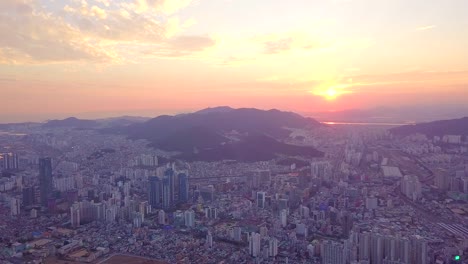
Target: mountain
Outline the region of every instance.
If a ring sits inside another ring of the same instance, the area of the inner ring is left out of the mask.
[[[394,128],[390,130],[393,134],[398,135],[404,136],[412,134],[419,133],[424,134],[430,137],[436,136],[451,135],[461,135],[468,136],[468,117],[464,117],[464,118],[448,120],[443,120],[426,123],[421,123],[414,125],[407,125]]]
[[[216,107],[203,109],[194,113],[199,114],[203,114],[218,113],[222,113],[229,112],[234,110],[236,110],[228,106],[218,106],[220,107]]]
[[[214,148],[204,149],[196,153],[192,152],[186,152],[175,157],[185,160],[192,161],[209,161],[232,160],[236,160],[242,162],[254,162],[271,160],[280,156],[295,156],[318,157],[323,157],[323,152],[319,151],[312,147],[298,146],[286,144],[278,141],[266,135],[257,134],[247,136],[241,140],[227,143]]]
[[[228,107],[215,107],[192,113],[173,116],[166,115],[157,117],[140,124],[134,124],[123,127],[115,127],[102,130],[103,132],[124,134],[134,139],[148,139],[153,147],[169,151],[176,151],[181,152],[180,158],[191,160],[235,159],[242,160],[263,160],[273,158],[276,154],[299,155],[305,154],[309,155],[320,155],[321,153],[312,148],[304,148],[279,142],[288,137],[291,132],[286,128],[314,128],[323,125],[311,118],[306,118],[291,112],[284,112],[274,109],[268,111],[250,108],[235,109]],[[252,149],[253,145],[261,150]],[[252,139],[259,139],[258,143]]]
[[[297,128],[307,128],[321,126],[321,124],[312,118],[306,118],[291,112],[283,112],[275,109],[266,111],[252,108],[241,108],[228,111],[213,111],[206,109],[195,113],[172,116],[165,115],[154,118],[146,122],[139,124],[135,124],[125,127],[119,129],[120,132],[133,138],[142,139],[147,139],[151,141],[158,141],[180,131],[195,128],[201,128],[218,133],[224,133],[234,131],[241,133],[259,133],[268,135],[280,139],[285,138],[291,133],[284,127]]]
[[[70,117],[62,120],[51,120],[47,122],[42,126],[45,128],[79,128],[84,129],[84,128],[88,129],[97,127],[98,126],[98,122],[94,120],[89,120],[79,119],[74,117]]]
[[[119,117],[115,117],[100,119],[96,120],[98,123],[105,127],[126,126],[137,123],[142,123],[147,121],[152,118],[147,117],[133,116],[121,116]]]
[[[376,123],[399,123],[403,124],[408,123],[413,123],[430,122],[438,120],[444,120],[463,117],[468,115],[468,106],[464,105],[429,105],[425,106],[402,106],[397,108],[389,107],[379,107],[368,109],[354,109],[338,111],[304,113],[305,116],[312,116],[320,121],[341,122],[353,122]]]

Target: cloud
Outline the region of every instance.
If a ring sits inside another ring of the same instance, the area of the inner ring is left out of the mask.
[[[436,25],[429,25],[427,26],[423,26],[416,28],[416,31],[425,31],[430,30],[436,28]]]
[[[268,54],[277,54],[298,51],[306,51],[317,50],[323,48],[329,47],[331,45],[332,41],[327,38],[323,36],[313,36],[309,34],[303,33],[296,33],[291,33],[274,34],[257,36],[253,40],[258,43],[262,46],[263,53]]]
[[[215,40],[209,37],[201,36],[181,36],[173,39],[169,42],[170,46],[175,49],[177,50],[181,50],[198,51],[203,50],[216,44]]]
[[[178,56],[189,55],[214,44],[210,38],[201,36],[185,36],[181,33],[195,22],[190,19],[182,21],[175,16],[168,17],[167,14],[172,14],[189,5],[192,0],[137,0],[131,3],[105,0],[67,0],[61,1],[63,11],[52,10],[32,0],[0,0],[0,63],[11,64],[59,63],[77,61],[100,63],[112,63],[130,60],[128,46],[132,45],[131,49],[136,50],[145,48],[151,45],[165,50],[161,54],[178,54]]]
[[[123,5],[139,14],[148,12],[153,11],[164,14],[169,15],[173,14],[182,9],[186,7],[192,3],[192,0],[136,0],[132,3]]]
[[[166,57],[182,57],[187,58],[191,56],[194,57],[199,53],[203,51],[216,45],[216,40],[210,37],[206,36],[198,36],[182,35],[184,36],[179,36],[172,39],[167,42],[160,45],[151,45],[144,50],[143,54],[147,56]]]
[[[47,62],[60,62],[82,60],[98,61],[102,62],[112,60],[112,55],[98,45],[94,45],[84,39],[80,31],[66,23],[61,17],[55,17],[48,13],[35,11],[33,5],[27,1],[13,0],[4,0],[0,6],[0,50],[0,62],[5,63],[24,63]]]

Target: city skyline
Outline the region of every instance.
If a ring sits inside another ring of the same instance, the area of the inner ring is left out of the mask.
[[[51,1],[8,0],[0,2],[0,33],[5,37],[0,40],[0,89],[2,93],[0,122],[35,121],[79,115],[89,118],[107,117],[125,114],[151,116],[180,113],[221,105],[266,109],[275,108],[303,113],[357,109],[369,109],[381,106],[399,107],[404,106],[463,106],[468,95],[468,53],[465,48],[468,43],[466,28],[468,21],[463,11],[468,8],[466,1],[376,1],[354,0],[296,1],[292,3],[281,1],[219,1],[209,0],[151,1],[147,0],[123,1],[90,0],[82,1]]]

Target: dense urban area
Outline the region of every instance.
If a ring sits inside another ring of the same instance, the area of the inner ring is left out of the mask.
[[[336,264],[393,264],[468,263],[468,141],[464,136],[451,135],[428,137],[419,133],[399,138],[391,133],[387,125],[329,125],[311,129],[293,129],[285,143],[312,147],[324,152],[324,157],[278,156],[275,160],[247,163],[230,160],[215,162],[187,162],[171,158],[171,153],[150,147],[146,140],[133,140],[123,135],[107,134],[92,129],[54,128],[25,124],[10,127],[0,133],[0,240],[0,263],[103,263],[116,256],[140,257],[160,263],[313,263]]]

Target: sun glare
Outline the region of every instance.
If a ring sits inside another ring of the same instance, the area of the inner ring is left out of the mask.
[[[311,91],[314,95],[320,96],[326,100],[331,101],[335,100],[341,96],[347,94],[351,93],[351,91],[347,89],[351,85],[341,84],[333,84],[327,83],[329,84],[324,84]]]
[[[325,93],[325,98],[329,100],[335,100],[338,95],[338,94],[337,90],[331,87],[332,88],[328,88]]]

